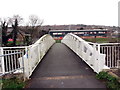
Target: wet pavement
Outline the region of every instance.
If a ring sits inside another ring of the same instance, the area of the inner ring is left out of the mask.
[[[65,45],[61,43],[57,43],[53,45],[39,64],[35,70],[30,78],[31,78],[28,83],[26,87],[27,88],[106,88],[105,84],[104,83],[100,81],[95,78],[96,73],[94,73],[92,69],[80,58],[71,50]]]

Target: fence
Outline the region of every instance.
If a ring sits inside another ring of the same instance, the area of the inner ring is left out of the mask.
[[[106,66],[108,66],[110,68],[119,68],[120,66],[120,43],[101,43],[103,44],[93,43],[89,42],[89,44],[93,46],[94,45],[95,45],[97,50],[101,53],[106,55],[105,58],[105,62]]]
[[[68,34],[63,38],[62,43],[66,44],[69,48],[70,48],[80,57],[91,67],[94,71],[98,73],[104,69],[109,67],[105,66],[105,54],[103,54],[99,52],[96,50],[96,46],[94,44],[93,48],[91,45],[88,45],[90,44],[79,37],[73,34],[70,33]]]
[[[0,75],[4,75],[5,74],[15,72],[19,72],[17,71],[23,69],[23,65],[21,64],[23,64],[23,60],[22,56],[24,55],[25,51],[25,47],[1,47],[0,50]],[[19,59],[19,58],[22,58],[20,62]]]
[[[105,63],[108,67],[113,68],[118,68],[120,65],[120,43],[110,43],[108,44],[102,44],[98,45],[100,46],[100,52],[104,54],[106,54]]]

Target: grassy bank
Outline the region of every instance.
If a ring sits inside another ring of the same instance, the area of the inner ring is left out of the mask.
[[[109,74],[107,73],[109,72],[105,72],[104,71],[100,72],[100,73],[96,75],[96,78],[105,82],[108,89],[113,90],[120,90],[120,84],[119,79],[118,79],[115,77]]]
[[[88,41],[89,42],[104,43],[115,42],[119,41],[118,40],[118,38],[110,38],[112,39],[106,38],[85,38],[84,40]]]
[[[18,79],[15,77],[14,78],[6,79],[4,79],[0,80],[0,83],[2,83],[2,88],[5,89],[14,89],[12,88],[17,89],[21,89],[25,86],[25,82],[22,80]]]

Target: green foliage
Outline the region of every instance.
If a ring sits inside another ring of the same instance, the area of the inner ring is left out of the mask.
[[[95,76],[99,79],[107,79],[108,73],[106,72],[101,72]]]
[[[56,43],[61,43],[61,40],[56,40]]]
[[[107,79],[108,81],[113,82],[117,82],[117,79],[114,77],[108,74]]]
[[[87,39],[83,39],[89,42],[95,42],[96,41],[98,43],[106,43],[110,42],[108,38],[85,38]],[[117,40],[117,38],[112,38],[111,40],[112,42],[116,42]]]
[[[111,89],[112,90],[120,90],[120,83],[119,83],[117,78],[111,75],[106,72],[103,71],[98,74],[96,76],[97,79],[104,80],[106,82],[107,86],[107,88]]]
[[[25,86],[25,82],[23,82],[23,81],[16,78],[13,78],[9,79],[4,79],[2,80],[3,86],[2,85],[3,89],[12,88],[19,89],[24,87]]]
[[[111,89],[112,90],[120,90],[120,86],[119,83],[111,82],[107,82],[107,88]]]
[[[89,38],[84,40],[91,42],[97,41],[95,42],[99,43],[105,43],[109,42],[107,38]]]

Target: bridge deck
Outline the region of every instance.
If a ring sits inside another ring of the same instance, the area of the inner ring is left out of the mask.
[[[38,65],[30,79],[27,86],[29,88],[105,88],[105,84],[99,81],[95,78],[95,74],[89,66],[84,63],[76,54],[63,44],[59,43],[57,43],[52,46],[52,47],[48,52],[45,57],[44,57],[39,65]]]

